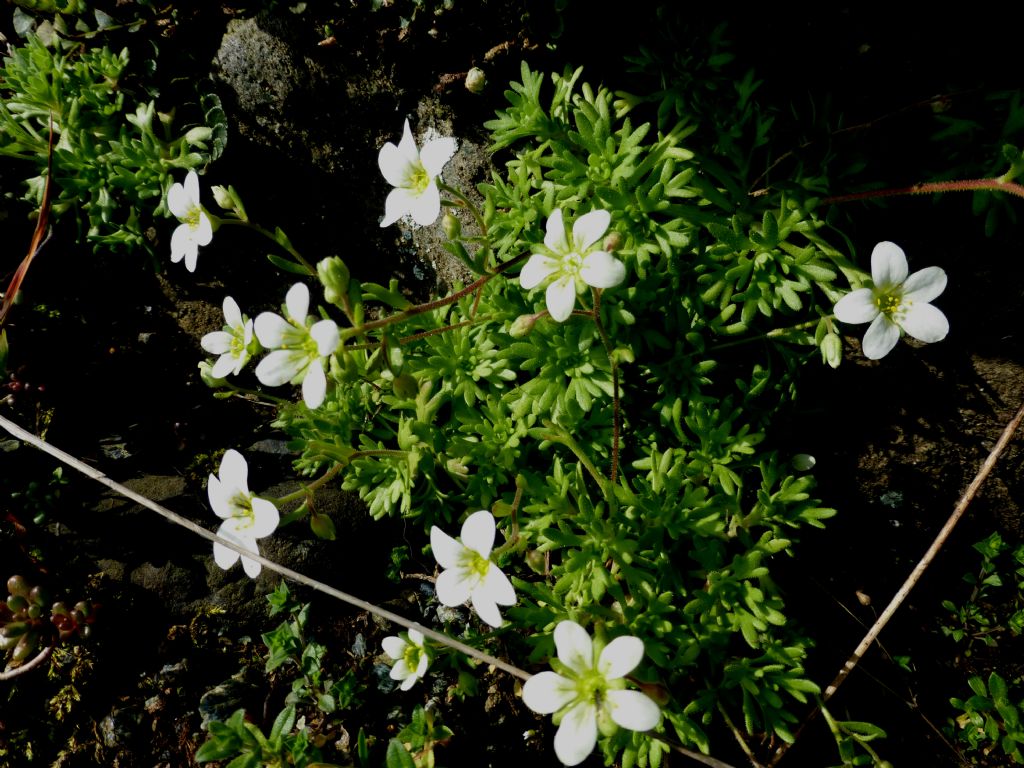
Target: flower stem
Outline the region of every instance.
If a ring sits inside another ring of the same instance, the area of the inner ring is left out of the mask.
[[[307,497],[314,491],[326,483],[335,476],[342,467],[342,463],[336,463],[320,477],[296,491],[286,495],[273,499],[267,499],[278,506]]]
[[[712,352],[761,340],[777,338],[781,337],[792,331],[801,330],[816,326],[820,320],[816,319],[783,328],[777,328],[762,334],[746,338],[726,342],[708,347],[707,352]]]
[[[220,219],[220,225],[230,225],[243,226],[247,227],[269,239],[282,248],[303,268],[312,276],[317,277],[316,269],[296,250],[286,238],[279,239],[276,233],[265,228],[248,219],[235,219]]]
[[[400,312],[352,328],[342,329],[340,333],[342,342],[354,336],[361,335],[369,331],[395,324],[420,314],[449,305],[470,294],[529,255],[524,253],[500,265],[494,272],[484,275],[466,287],[446,297],[422,304],[414,306]]]
[[[467,197],[457,189],[443,182],[438,182],[438,188],[453,196],[458,202],[458,206],[465,208],[469,211],[475,220],[481,232],[486,241],[488,229],[481,213],[476,205]]]
[[[545,422],[545,429],[550,431],[545,434],[545,439],[563,444],[572,451],[598,484],[607,500],[612,501],[614,495],[612,487],[608,480],[597,468],[595,464],[568,432],[556,424],[549,422]]]
[[[1020,197],[1024,197],[1024,185],[998,177],[993,178],[922,183],[906,187],[890,188],[830,197],[822,199],[822,204],[836,204],[885,197],[946,192],[983,190],[1005,192]]]

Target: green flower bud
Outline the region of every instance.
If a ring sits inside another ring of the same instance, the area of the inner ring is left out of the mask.
[[[486,76],[482,69],[473,66],[467,73],[464,85],[466,89],[472,93],[477,94],[482,92],[486,85]]]
[[[465,464],[459,458],[451,458],[446,461],[445,467],[449,473],[458,477],[468,477],[469,471]]]
[[[545,568],[545,558],[544,554],[534,549],[527,552],[525,556],[527,566],[536,573],[543,575]]]
[[[19,575],[12,575],[7,582],[7,588],[9,593],[13,595],[18,595],[27,596],[31,588],[25,578]]]
[[[350,281],[350,273],[343,261],[337,255],[321,260],[317,265],[317,273],[320,281],[324,288],[324,295],[327,302],[339,307],[343,306],[343,299],[347,295]]]
[[[214,389],[218,389],[226,385],[226,381],[224,378],[215,378],[212,374],[212,365],[209,361],[203,360],[198,365],[201,379],[206,386]]]
[[[394,394],[399,397],[407,399],[414,398],[419,390],[418,384],[416,380],[412,375],[406,373],[395,377],[392,382],[392,389]]]
[[[837,368],[840,364],[842,359],[842,345],[841,340],[836,333],[830,333],[825,336],[820,347],[823,361],[833,368]]]
[[[816,462],[815,458],[809,454],[803,453],[793,455],[792,462],[793,467],[798,471],[809,471],[815,466]]]
[[[537,320],[539,316],[532,314],[523,314],[515,319],[509,329],[509,335],[515,338],[520,338],[529,334]]]
[[[441,223],[443,231],[449,240],[457,240],[461,235],[461,223],[458,218],[449,212],[446,212],[442,218]]]
[[[211,191],[218,206],[224,210],[229,211],[234,211],[234,202],[228,190],[223,185],[212,185]]]
[[[7,600],[7,607],[12,613],[17,614],[27,609],[29,604],[25,597],[21,595],[11,595]]]
[[[311,529],[316,536],[321,539],[332,541],[336,540],[336,531],[333,522],[327,514],[311,513],[310,518],[310,525]]]
[[[198,126],[189,130],[184,137],[185,141],[190,145],[201,145],[210,139],[212,135],[212,129],[206,126]]]

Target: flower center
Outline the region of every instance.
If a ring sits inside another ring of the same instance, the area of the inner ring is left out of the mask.
[[[255,515],[252,506],[251,497],[240,492],[231,497],[229,504],[232,511],[232,517],[240,521],[237,527],[242,528],[252,527],[255,523]]]
[[[413,170],[409,177],[408,186],[418,194],[422,194],[426,190],[429,185],[431,180],[429,175],[423,166],[419,163]]]
[[[405,649],[403,653],[403,660],[410,671],[414,673],[417,669],[422,651],[420,647],[410,643]]]
[[[898,310],[903,302],[901,294],[895,293],[888,293],[877,297],[875,301],[881,313],[891,316]]]
[[[586,672],[577,679],[577,691],[580,700],[591,702],[600,707],[605,698],[608,685],[606,678],[597,669],[591,669]]]
[[[477,551],[466,548],[464,552],[462,565],[467,571],[476,576],[478,580],[482,582],[489,572],[491,563],[489,559],[481,556]]]
[[[183,221],[183,223],[187,224],[190,228],[194,230],[198,229],[200,224],[201,210],[199,207],[191,207],[188,211]]]
[[[563,275],[570,276],[575,279],[580,278],[580,274],[583,266],[583,258],[577,251],[573,251],[563,256],[561,262],[561,271]]]

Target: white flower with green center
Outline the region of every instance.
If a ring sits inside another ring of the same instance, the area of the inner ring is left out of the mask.
[[[237,375],[242,369],[251,357],[254,336],[253,321],[243,315],[234,299],[228,295],[223,302],[223,311],[225,319],[224,329],[206,334],[201,340],[201,345],[204,350],[219,357],[210,370],[210,375],[216,379],[222,379],[230,374]]]
[[[863,339],[862,350],[868,359],[881,359],[894,348],[902,330],[918,340],[929,343],[940,341],[949,333],[949,323],[944,314],[929,303],[943,292],[947,282],[946,273],[940,267],[928,267],[908,276],[908,263],[902,248],[888,241],[876,244],[871,257],[872,287],[852,291],[837,302],[833,310],[837,319],[849,324],[871,323]]]
[[[620,284],[625,277],[625,266],[608,252],[595,247],[607,230],[611,219],[609,211],[595,210],[581,216],[574,223],[571,235],[567,235],[561,209],[557,209],[548,217],[543,247],[533,253],[521,271],[520,282],[522,288],[530,290],[548,281],[545,298],[548,312],[555,321],[562,322],[570,316],[575,305],[577,293],[588,287],[607,288]]]
[[[427,226],[435,222],[440,212],[441,205],[440,192],[436,180],[445,165],[457,150],[454,138],[438,138],[426,142],[421,150],[417,149],[409,124],[406,119],[402,139],[397,146],[390,142],[386,143],[379,152],[378,163],[383,176],[394,188],[386,198],[384,219],[380,222],[381,227],[388,226],[407,214],[420,226]]]
[[[617,726],[636,731],[646,731],[655,727],[660,719],[660,709],[653,700],[639,691],[627,690],[625,676],[638,665],[644,654],[643,642],[635,636],[622,636],[614,639],[597,654],[590,636],[584,628],[572,621],[562,621],[555,627],[554,638],[560,667],[566,674],[545,671],[531,677],[523,686],[522,694],[524,703],[538,714],[554,714],[553,722],[559,725],[554,741],[556,755],[564,765],[574,766],[582,762],[594,749],[599,731],[606,736],[613,735]]]
[[[469,600],[473,608],[483,621],[496,628],[501,626],[502,620],[498,605],[510,606],[516,603],[514,587],[498,566],[489,559],[496,533],[494,519],[490,512],[483,510],[471,514],[462,525],[460,542],[433,525],[430,534],[432,551],[437,561],[444,570],[437,578],[436,593],[441,603],[450,607],[459,606]]]
[[[394,661],[390,674],[391,679],[401,681],[400,689],[404,691],[408,690],[414,685],[416,681],[424,677],[430,662],[429,653],[424,644],[425,639],[422,633],[414,629],[409,629],[408,633],[397,636],[387,636],[382,641],[382,645],[386,654]]]
[[[255,372],[259,381],[266,386],[278,386],[288,382],[302,385],[303,398],[308,408],[315,409],[322,405],[326,392],[325,362],[338,346],[340,338],[336,323],[325,319],[313,322],[314,318],[308,316],[309,292],[305,284],[297,283],[286,294],[286,319],[272,312],[261,313],[255,320],[255,334],[260,344],[271,351],[258,365]]]
[[[247,483],[247,465],[243,456],[236,450],[230,449],[225,452],[220,466],[219,477],[211,474],[208,481],[208,496],[212,510],[223,520],[216,534],[239,545],[248,551],[258,554],[257,539],[271,535],[280,521],[278,510],[270,501],[258,498],[249,491]],[[245,574],[254,579],[261,571],[261,564],[219,543],[213,544],[214,560],[219,567],[226,570],[241,559]]]
[[[207,245],[212,241],[213,231],[211,220],[200,204],[200,195],[198,177],[194,170],[189,170],[183,185],[178,183],[173,184],[168,192],[167,205],[171,213],[179,220],[180,224],[171,235],[171,261],[176,263],[184,259],[187,270],[194,273],[196,267],[199,247]]]

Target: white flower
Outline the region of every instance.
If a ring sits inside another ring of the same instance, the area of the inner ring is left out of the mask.
[[[213,230],[211,220],[200,204],[200,197],[198,177],[194,170],[189,170],[183,185],[178,183],[172,185],[167,196],[167,206],[170,211],[181,223],[172,234],[171,245],[171,261],[176,263],[184,259],[186,268],[191,272],[195,271],[198,255],[198,248],[209,244],[212,240]]]
[[[397,146],[390,142],[386,143],[379,152],[378,163],[384,178],[395,188],[388,195],[385,205],[385,215],[379,226],[388,226],[408,213],[418,225],[427,226],[437,220],[441,206],[440,193],[435,179],[456,150],[456,141],[452,138],[440,138],[427,141],[421,150],[417,149],[409,124],[406,119],[402,139]]]
[[[870,359],[880,359],[890,352],[898,341],[901,329],[922,342],[936,342],[945,338],[949,329],[948,320],[942,312],[928,303],[941,294],[947,283],[946,273],[940,267],[929,267],[916,272],[908,277],[908,264],[903,249],[888,241],[876,244],[871,256],[872,288],[864,288],[852,291],[837,302],[833,310],[836,318],[843,322],[854,324],[871,322],[862,342],[863,353]]]
[[[549,670],[533,676],[522,687],[523,702],[532,710],[541,714],[558,713],[553,720],[560,725],[554,740],[555,754],[564,765],[574,766],[582,762],[595,748],[599,727],[607,736],[614,726],[608,722],[609,716],[613,724],[635,731],[646,731],[656,726],[660,718],[659,706],[643,693],[625,689],[624,676],[637,666],[644,654],[643,642],[635,636],[622,636],[614,639],[595,657],[593,643],[587,631],[574,621],[561,621],[555,628],[554,637],[558,658],[568,677]]]
[[[235,300],[229,296],[223,300],[223,310],[225,321],[224,330],[207,333],[201,340],[201,345],[204,350],[219,357],[210,370],[210,375],[216,379],[222,379],[230,374],[237,375],[242,369],[251,357],[251,346],[253,339],[253,320],[243,316]]]
[[[400,687],[402,691],[409,690],[417,680],[423,678],[429,664],[429,655],[424,644],[424,635],[416,629],[409,629],[408,633],[404,633],[400,636],[387,636],[382,641],[382,646],[389,657],[395,661],[391,669],[390,675],[391,679],[402,681]]]
[[[433,525],[430,533],[433,555],[444,570],[437,578],[436,593],[441,603],[450,607],[461,605],[468,599],[481,619],[493,627],[501,627],[502,619],[497,605],[513,606],[516,601],[514,588],[506,576],[489,558],[493,546],[496,530],[493,516],[486,509],[471,514],[462,525],[460,543]]]
[[[211,474],[208,481],[208,497],[212,509],[223,521],[216,534],[231,541],[258,555],[256,540],[270,535],[276,528],[280,519],[278,511],[272,502],[255,497],[248,489],[247,480],[248,467],[244,458],[237,450],[229,449],[224,453],[218,477]],[[213,546],[215,563],[221,568],[227,570],[241,558],[245,573],[254,579],[260,572],[262,566],[258,563],[216,542]]]
[[[301,383],[304,401],[311,410],[320,407],[326,394],[325,359],[332,354],[339,344],[339,333],[335,322],[326,319],[315,322],[308,316],[309,292],[305,284],[295,283],[286,295],[287,320],[272,312],[261,313],[255,320],[255,333],[260,345],[272,350],[258,365],[255,372],[259,381],[268,386],[278,386],[288,382]]]
[[[530,290],[553,277],[546,290],[546,306],[552,318],[560,323],[569,317],[575,304],[577,292],[585,290],[585,286],[608,288],[620,284],[625,276],[625,266],[606,251],[593,249],[602,237],[610,224],[610,214],[603,210],[594,210],[578,218],[574,224],[571,236],[567,237],[561,210],[557,209],[548,217],[543,250],[534,252],[521,271],[520,282],[522,288]]]

